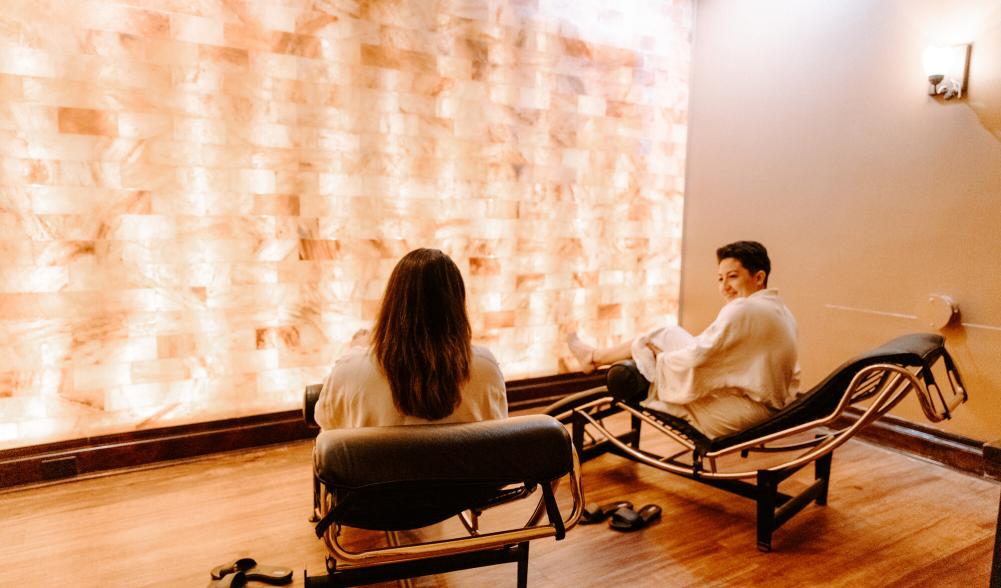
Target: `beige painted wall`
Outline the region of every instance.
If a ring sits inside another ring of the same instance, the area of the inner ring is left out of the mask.
[[[996,0],[842,0],[703,0],[697,4],[693,65],[680,322],[698,331],[712,321],[721,303],[715,289],[715,246],[736,239],[757,239],[768,245],[774,263],[772,284],[780,289],[799,321],[805,384],[814,384],[841,361],[898,334],[924,329],[915,315],[930,293],[950,294],[960,303],[962,325],[946,330],[948,346],[958,362],[972,398],[942,429],[983,440],[1001,437],[1001,145],[1001,3]],[[927,44],[973,43],[968,96],[961,101],[941,102],[927,96],[920,55]],[[925,423],[914,400],[908,398],[893,414]]]

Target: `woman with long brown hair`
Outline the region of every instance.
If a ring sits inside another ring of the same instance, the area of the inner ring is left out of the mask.
[[[316,408],[316,419],[323,429],[334,428],[476,421],[507,416],[506,389],[499,366],[489,350],[471,344],[471,329],[466,311],[465,290],[461,273],[450,257],[435,249],[417,249],[404,256],[397,264],[388,281],[370,343],[353,347],[337,360],[323,387]]]

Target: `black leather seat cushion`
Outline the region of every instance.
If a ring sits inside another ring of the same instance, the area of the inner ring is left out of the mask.
[[[846,392],[851,380],[859,371],[868,366],[881,363],[887,363],[907,367],[930,367],[944,352],[944,340],[939,334],[917,333],[898,337],[843,364],[822,381],[767,420],[742,431],[711,439],[707,437],[684,420],[661,412],[648,410],[670,427],[683,433],[691,439],[698,451],[705,452],[719,450],[831,415]],[[622,362],[608,371],[608,386],[610,393],[620,398],[629,399],[630,403],[637,404],[646,397],[637,395],[644,383],[649,384],[631,362]],[[613,381],[613,371],[622,372],[616,373]]]
[[[314,470],[317,477],[335,496],[336,521],[352,527],[381,530],[393,530],[417,528],[446,519],[466,509],[482,507],[496,497],[501,487],[520,483],[535,484],[557,479],[572,471],[573,461],[569,434],[557,420],[544,414],[462,424],[422,425],[329,430],[318,435],[314,452]]]
[[[318,402],[319,396],[322,390],[322,384],[307,385],[304,389],[303,408],[303,418],[306,425],[311,428],[318,428],[315,418],[315,406]]]

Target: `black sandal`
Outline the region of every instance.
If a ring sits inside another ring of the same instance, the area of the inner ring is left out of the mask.
[[[208,584],[208,588],[241,588],[247,585],[247,579],[242,571],[237,571],[234,573],[227,573],[219,578],[215,578]]]
[[[241,558],[232,562],[214,567],[210,574],[214,580],[220,580],[231,574],[242,574],[244,581],[258,581],[278,585],[286,584],[292,581],[293,570],[286,567],[258,564],[253,558]],[[232,586],[241,586],[244,584],[238,584],[234,578]],[[220,584],[220,586],[229,586],[229,584]]]
[[[593,503],[586,504],[583,509],[580,520],[580,524],[585,525],[598,523],[604,521],[610,515],[621,508],[632,509],[633,505],[630,501],[617,501],[599,506]]]
[[[612,517],[609,523],[609,527],[618,531],[628,532],[640,530],[645,527],[650,523],[660,518],[662,511],[661,507],[654,504],[648,504],[640,509],[638,512],[628,508],[621,508],[612,513]]]

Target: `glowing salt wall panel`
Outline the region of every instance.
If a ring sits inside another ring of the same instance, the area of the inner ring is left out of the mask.
[[[575,370],[562,340],[570,328],[599,343],[612,343],[642,327],[674,320],[677,302],[692,9],[689,1],[582,1],[96,0],[5,0],[0,21],[0,447],[295,408],[304,384],[320,381],[355,330],[371,324],[389,271],[401,255],[419,246],[440,247],[456,259],[465,274],[476,341],[493,349],[509,379]]]

